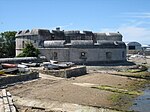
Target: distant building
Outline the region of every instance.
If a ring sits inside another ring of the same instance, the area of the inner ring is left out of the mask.
[[[128,51],[129,50],[142,50],[142,45],[138,42],[128,42],[130,43],[126,43]]]
[[[141,55],[142,51],[142,45],[138,42],[135,41],[131,42],[126,42],[127,50],[127,54],[139,54],[140,53]]]
[[[142,45],[142,49],[145,50],[150,51],[150,45]]]
[[[150,45],[142,45],[143,53],[144,51],[145,55],[149,55],[150,57]]]
[[[71,61],[77,63],[88,63],[97,63],[106,62],[110,63],[115,62],[121,62],[126,61],[126,46],[124,42],[122,42],[122,36],[119,32],[117,33],[94,33],[91,31],[85,31],[81,32],[77,30],[75,31],[61,31],[60,28],[56,28],[56,30],[52,30],[51,33],[49,30],[39,29],[34,29],[30,31],[28,30],[23,31],[19,31],[16,35],[16,55],[17,55],[22,52],[21,50],[23,49],[25,44],[27,41],[32,42],[34,46],[40,50],[41,55],[44,55],[47,59],[48,60],[67,61]]]

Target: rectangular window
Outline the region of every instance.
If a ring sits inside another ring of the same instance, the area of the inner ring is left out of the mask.
[[[53,59],[56,60],[58,59],[58,55],[57,52],[54,52],[53,55]]]
[[[106,59],[111,59],[112,57],[112,52],[106,52]]]
[[[25,46],[25,44],[23,40],[22,42],[22,48],[26,47]]]
[[[122,52],[122,58],[126,57],[125,56],[125,52],[123,50]]]
[[[135,46],[129,46],[129,50],[135,50]]]

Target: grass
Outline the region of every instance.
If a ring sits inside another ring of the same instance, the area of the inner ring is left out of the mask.
[[[128,71],[124,72],[110,73],[113,75],[123,76],[135,78],[138,78],[150,80],[150,72],[145,71],[139,72],[133,72],[135,73],[127,72]]]
[[[111,86],[106,85],[102,85],[100,86],[96,86],[91,88],[96,88],[97,89],[109,91],[119,93],[131,95],[139,95],[143,94],[139,91],[130,91],[126,89],[119,88]]]
[[[115,87],[106,85],[103,85],[99,86],[91,87],[93,88],[103,90],[110,91],[114,93],[108,97],[108,101],[109,99],[112,103],[111,107],[114,109],[120,110],[122,112],[133,112],[131,111],[127,111],[128,107],[130,107],[132,104],[133,99],[137,96],[142,94],[142,92],[133,90],[129,90]],[[134,89],[136,88],[132,88],[130,89]]]
[[[110,91],[114,93],[112,94],[108,97],[108,101],[109,99],[112,103],[111,107],[115,109],[121,110],[122,112],[122,110],[126,112],[131,105],[132,105],[134,98],[135,98],[143,93],[144,92],[139,91],[140,89],[145,87],[146,84],[150,84],[150,81],[149,80],[145,80],[142,79],[138,80],[134,80],[131,82],[127,84],[123,87],[119,88],[121,87],[117,87],[106,85],[104,85],[92,87],[93,88],[101,90]]]
[[[125,72],[133,73],[142,72],[144,72],[139,69],[130,69]]]
[[[131,95],[119,93],[115,93],[113,94],[107,99],[113,102],[112,107],[115,108],[122,110],[127,110],[129,106],[130,107],[132,104],[132,100],[136,97],[133,95]]]

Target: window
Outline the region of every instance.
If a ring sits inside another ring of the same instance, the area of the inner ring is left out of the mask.
[[[53,54],[53,58],[54,60],[58,59],[58,55],[57,52],[54,52]]]
[[[51,37],[51,40],[54,40],[55,36],[53,34]]]
[[[106,59],[111,59],[112,57],[112,53],[110,52],[106,52]]]
[[[22,46],[24,49],[25,45],[24,41],[22,41],[22,42]]]
[[[86,52],[81,52],[80,57],[82,59],[86,59],[87,57],[86,56]]]
[[[85,52],[81,52],[81,56],[85,56],[86,53]]]
[[[125,52],[123,50],[122,52],[122,58],[126,57],[125,56]]]
[[[135,46],[129,46],[129,50],[135,50]]]
[[[23,32],[21,31],[20,30],[18,34],[21,34]]]
[[[25,33],[29,33],[29,30],[26,30]]]

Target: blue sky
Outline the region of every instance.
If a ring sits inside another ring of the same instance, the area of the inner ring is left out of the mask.
[[[150,44],[150,0],[0,0],[0,32],[9,31],[15,31],[27,29],[38,28],[45,28],[50,30],[54,29],[59,26],[64,30],[91,30],[94,32],[115,32],[119,31],[124,37],[123,38],[124,41],[138,41],[144,44]]]

